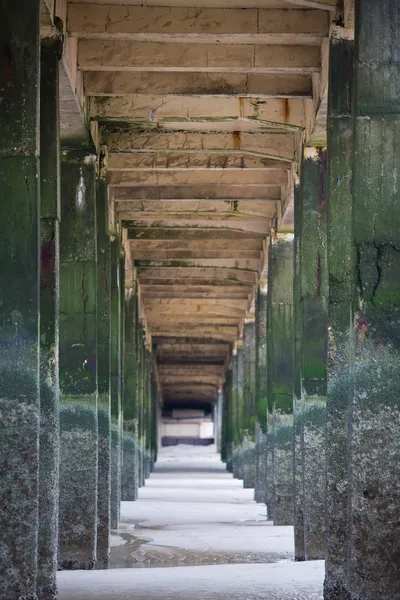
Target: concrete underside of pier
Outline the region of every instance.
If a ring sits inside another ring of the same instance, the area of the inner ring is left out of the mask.
[[[272,527],[265,517],[265,507],[252,501],[253,491],[242,488],[241,483],[226,472],[213,447],[206,448],[179,446],[163,451],[152,476],[140,493],[138,502],[122,502],[120,530],[114,532],[112,540],[111,567],[108,571],[80,571],[59,573],[59,600],[75,600],[108,599],[119,600],[163,598],[171,600],[236,598],[251,600],[321,600],[324,568],[321,561],[293,563],[293,527]]]

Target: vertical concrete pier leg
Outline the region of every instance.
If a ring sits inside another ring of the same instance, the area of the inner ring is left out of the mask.
[[[96,553],[97,517],[98,420],[97,415],[97,323],[96,306],[97,284],[97,246],[95,190],[95,156],[82,151],[63,150],[62,154],[61,177],[60,290],[60,462],[59,562],[60,569],[91,569],[95,567]]]
[[[39,45],[39,0],[34,0],[27,4],[22,0],[3,0],[0,5],[0,29],[1,49],[0,90],[1,101],[0,120],[0,254],[2,263],[0,273],[0,471],[3,475],[0,490],[0,529],[1,533],[0,596],[1,600],[36,599],[38,516],[39,432],[39,311],[40,264],[39,259],[39,221],[40,213],[39,190]]]
[[[98,257],[97,268],[97,350],[98,402],[98,507],[96,568],[103,569],[107,567],[109,559],[109,535],[111,527],[111,392],[110,369],[111,329],[110,323],[111,309],[111,243],[108,231],[108,209],[107,182],[102,176],[97,179],[97,200],[96,204],[97,230],[97,253]]]
[[[138,315],[137,297],[135,291],[135,287],[126,289],[125,298],[125,334],[124,341],[125,345],[124,360],[125,365],[124,374],[123,416],[124,418],[123,425],[124,429],[123,440],[123,460],[121,476],[121,498],[125,501],[137,500],[138,490],[138,470],[137,439],[137,417],[136,376],[137,361],[136,356],[136,331]]]
[[[347,313],[347,331],[354,349],[350,356],[350,380],[348,468],[348,479],[343,480],[337,472],[336,486],[347,486],[348,497],[347,532],[347,570],[337,584],[348,598],[394,600],[400,599],[400,576],[398,566],[400,540],[397,532],[400,476],[398,456],[400,423],[399,384],[400,362],[400,251],[400,202],[398,188],[400,150],[398,29],[400,22],[400,6],[395,0],[385,0],[379,3],[366,0],[356,3],[353,118],[354,128],[354,146],[352,184],[353,210],[350,234],[355,263],[353,286]],[[326,599],[333,598],[331,574],[327,572]],[[328,568],[333,553],[328,549]]]
[[[267,450],[271,455],[267,482],[268,488],[269,514],[273,519],[275,525],[292,525],[294,512],[293,499],[294,488],[293,481],[293,409],[292,390],[293,368],[293,235],[279,236],[271,245],[269,263],[268,310],[268,372],[269,410]]]
[[[257,415],[256,446],[256,477],[255,500],[260,503],[266,503],[266,481],[267,477],[266,448],[267,410],[267,287],[266,282],[260,282],[257,296],[256,311],[256,393]]]
[[[112,420],[111,433],[111,525],[112,529],[118,528],[120,516],[121,486],[122,427],[122,411],[121,350],[121,300],[120,277],[120,240],[117,238],[111,242],[111,361],[110,365],[111,373],[111,416]]]
[[[350,600],[348,563],[349,533],[348,521],[349,491],[349,407],[352,391],[354,298],[355,272],[353,242],[353,201],[351,189],[352,175],[353,135],[352,97],[354,43],[350,40],[335,39],[331,41],[330,60],[328,127],[328,178],[327,201],[329,293],[328,314],[329,335],[328,344],[327,435],[326,458],[327,469],[326,540],[326,565],[325,598],[329,600]]]
[[[244,416],[244,434],[242,459],[243,463],[243,488],[255,488],[256,470],[255,435],[256,413],[256,332],[255,319],[246,323],[244,327],[243,341],[244,357],[244,403],[245,407]]]
[[[38,561],[37,592],[39,600],[55,600],[57,593],[56,572],[57,568],[59,481],[59,277],[60,243],[59,232],[60,210],[60,164],[58,68],[61,51],[61,39],[56,38],[42,40],[41,55],[40,112],[41,116],[40,131],[40,145],[41,163],[40,167],[41,207],[41,274],[40,297],[40,329],[41,333],[40,356],[40,422],[39,507]]]
[[[296,275],[295,290],[296,304],[295,311],[296,351],[299,355],[296,359],[296,368],[300,371],[294,375],[299,384],[295,386],[294,409],[296,443],[295,450],[295,543],[297,560],[310,560],[323,559],[325,555],[325,482],[326,396],[327,320],[328,277],[327,273],[326,178],[327,162],[325,149],[310,148],[305,150],[301,173],[300,193],[296,195]]]

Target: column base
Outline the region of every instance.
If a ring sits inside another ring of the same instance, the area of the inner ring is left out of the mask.
[[[59,552],[58,561],[59,569],[74,570],[87,570],[95,568],[96,552],[97,522],[97,427],[97,409],[86,405],[70,403],[62,405],[60,412],[60,493],[59,516]]]

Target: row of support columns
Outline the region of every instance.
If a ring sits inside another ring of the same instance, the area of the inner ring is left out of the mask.
[[[399,388],[400,306],[400,200],[398,184],[400,152],[398,50],[400,7],[395,0],[356,2],[355,41],[334,35],[331,42],[327,148],[305,148],[295,195],[295,237],[278,234],[271,239],[267,293],[261,285],[256,306],[255,428],[249,433],[248,424],[254,400],[246,380],[247,366],[253,359],[253,349],[244,341],[232,358],[231,373],[225,382],[223,421],[225,436],[222,446],[229,469],[246,484],[249,439],[257,444],[251,459],[255,470],[255,500],[266,503],[269,518],[277,525],[294,525],[296,560],[326,559],[325,600],[391,600],[400,598],[398,562],[400,543],[397,531],[400,504],[399,489],[400,418]]]
[[[97,152],[88,145],[60,144],[58,68],[62,50],[62,38],[40,40],[39,1],[17,2],[12,11],[7,1],[0,4],[0,36],[3,45],[0,78],[0,241],[2,265],[0,271],[0,507],[0,600],[54,600],[57,594],[56,569],[107,568],[110,530],[119,526],[120,500],[135,500],[156,459],[159,396],[152,353],[148,350],[134,281],[125,289],[125,260],[119,232],[110,237],[107,184],[99,174]]]

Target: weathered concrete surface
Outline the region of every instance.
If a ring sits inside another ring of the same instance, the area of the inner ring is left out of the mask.
[[[310,148],[304,150],[300,189],[296,194],[295,213],[295,273],[294,292],[295,338],[294,393],[295,444],[294,451],[295,481],[295,532],[297,560],[312,560],[325,558],[325,518],[326,514],[325,499],[325,441],[326,411],[328,322],[327,318],[328,300],[326,197],[327,163],[326,150]]]
[[[294,512],[293,501],[294,492],[293,477],[293,397],[292,390],[293,368],[293,235],[278,237],[271,246],[269,257],[269,275],[267,320],[268,344],[267,354],[268,366],[268,412],[267,435],[267,499],[268,513],[275,525],[293,525]]]
[[[39,0],[33,0],[28,6],[22,1],[13,2],[6,0],[0,6],[1,67],[0,72],[0,224],[0,254],[1,258],[0,279],[0,463],[1,482],[0,487],[0,596],[1,600],[36,599],[37,544],[38,528],[39,422],[39,345],[40,337],[39,288],[40,207],[39,194],[39,52],[40,48],[39,13]]]
[[[118,425],[113,423],[111,429],[111,528],[114,529],[118,527],[120,518],[121,486],[121,459],[122,455],[121,442],[121,431]]]
[[[97,371],[97,326],[96,303],[97,279],[97,249],[94,166],[93,157],[87,153],[63,151],[63,159],[61,171],[61,201],[62,213],[60,233],[60,416],[60,494],[59,517],[59,567],[69,569],[91,569],[95,567],[97,527],[98,408]]]
[[[348,544],[349,465],[348,458],[349,406],[352,387],[352,377],[353,329],[351,325],[354,279],[354,259],[352,229],[352,215],[353,211],[352,190],[353,123],[352,110],[353,41],[332,39],[331,51],[330,102],[328,148],[328,193],[327,202],[329,293],[328,322],[330,330],[328,364],[327,417],[327,473],[326,568],[325,595],[328,600],[336,599],[345,600],[349,599],[347,555],[343,550]]]
[[[266,444],[268,397],[268,383],[267,376],[268,372],[267,351],[267,307],[268,301],[267,290],[268,288],[265,281],[261,281],[259,287],[256,302],[256,397],[257,413],[256,428],[256,471],[255,498],[256,502],[266,503],[267,485],[267,467]]]
[[[138,459],[137,442],[134,436],[125,433],[122,439],[122,444],[123,458],[121,470],[121,501],[131,501],[136,500],[138,491],[138,474],[137,463]]]
[[[354,250],[351,274],[350,302],[347,306],[347,327],[343,330],[350,335],[350,393],[347,397],[350,422],[347,450],[348,479],[336,471],[336,485],[348,487],[347,535],[343,547],[348,557],[345,567],[339,575],[342,597],[370,600],[377,598],[396,600],[400,598],[398,515],[400,473],[398,460],[400,416],[398,395],[400,354],[399,312],[400,308],[400,280],[399,229],[400,207],[398,190],[399,158],[399,92],[397,27],[400,21],[399,3],[393,0],[378,4],[370,0],[356,3],[355,59],[353,111],[354,143],[352,186],[352,227],[345,230],[346,240]],[[328,576],[326,598],[335,598],[332,578]],[[341,406],[340,397],[336,397],[336,408]],[[342,377],[347,380],[346,368]]]
[[[98,488],[97,511],[98,520],[97,525],[96,568],[104,568],[108,565],[109,553],[109,534],[111,526],[111,395],[110,362],[111,330],[110,323],[111,301],[110,293],[111,285],[111,243],[108,228],[108,206],[107,183],[101,176],[97,181],[96,217],[97,221],[97,253],[98,257],[97,266],[97,367],[98,389]]]
[[[56,578],[58,539],[59,467],[59,298],[60,238],[59,234],[60,206],[60,164],[59,115],[59,62],[60,42],[59,38],[41,40],[40,123],[40,149],[41,161],[40,168],[41,222],[40,226],[41,244],[40,324],[41,333],[40,356],[40,369],[41,387],[40,391],[39,498],[38,567],[37,580],[37,595],[40,600],[55,600],[57,592]]]

